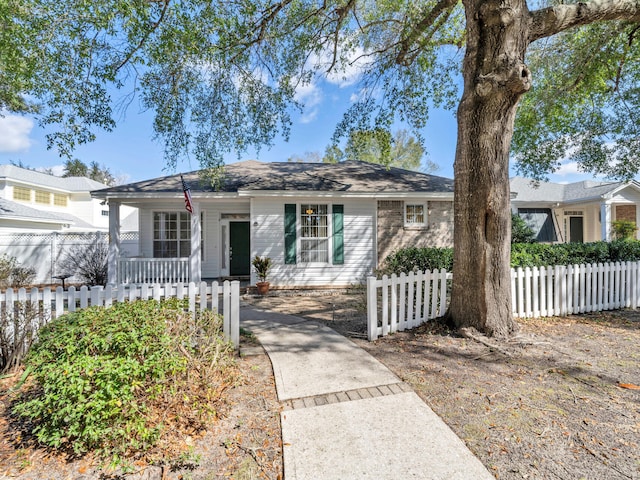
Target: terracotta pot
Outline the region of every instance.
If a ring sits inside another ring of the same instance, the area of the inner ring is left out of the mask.
[[[264,295],[268,294],[269,290],[270,283],[268,282],[257,282],[256,285],[257,290],[258,294],[263,295]]]

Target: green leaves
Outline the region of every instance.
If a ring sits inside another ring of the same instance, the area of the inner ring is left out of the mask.
[[[518,111],[512,149],[520,172],[537,179],[545,178],[546,173],[558,169],[562,160],[571,160],[577,162],[581,170],[608,177],[626,179],[634,176],[640,166],[637,154],[640,135],[640,118],[637,113],[640,102],[639,86],[640,78],[640,34],[637,25],[623,22],[612,22],[592,25],[565,32],[531,47],[527,61],[533,73],[534,89],[525,95]]]
[[[179,412],[191,426],[204,420],[226,386],[228,378],[232,379],[232,350],[222,338],[221,320],[209,312],[202,312],[193,319],[179,301],[141,301],[129,303],[119,303],[110,308],[93,307],[58,318],[40,331],[39,339],[27,357],[26,366],[32,370],[36,385],[15,404],[15,413],[33,420],[33,432],[41,443],[57,448],[70,448],[78,454],[96,449],[106,456],[119,455],[145,450],[156,443],[165,430],[161,418],[168,416],[163,411],[184,404],[184,397],[190,398],[186,412]]]

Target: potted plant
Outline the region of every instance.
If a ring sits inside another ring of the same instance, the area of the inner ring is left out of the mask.
[[[270,284],[267,280],[268,273],[272,266],[272,260],[268,257],[261,257],[256,255],[254,259],[252,260],[252,264],[257,274],[260,281],[256,283],[257,290],[260,295],[264,295],[268,293]]]

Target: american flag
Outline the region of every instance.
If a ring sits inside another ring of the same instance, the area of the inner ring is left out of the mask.
[[[189,213],[193,213],[192,199],[191,195],[190,186],[189,188],[184,180],[182,175],[181,174],[181,179],[183,190],[185,202],[185,208]]]

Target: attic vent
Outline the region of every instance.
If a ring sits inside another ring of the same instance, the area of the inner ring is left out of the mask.
[[[564,215],[567,216],[583,216],[583,211],[564,211]]]

